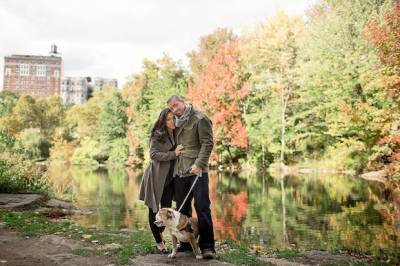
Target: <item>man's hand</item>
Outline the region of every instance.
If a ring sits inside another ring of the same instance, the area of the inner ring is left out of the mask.
[[[202,173],[202,169],[196,165],[194,164],[191,168],[191,173],[197,175],[201,174]]]
[[[176,147],[175,152],[176,156],[180,156],[182,152],[183,148],[184,149],[183,145],[180,144]]]

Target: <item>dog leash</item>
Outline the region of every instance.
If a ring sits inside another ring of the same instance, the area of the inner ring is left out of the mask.
[[[198,173],[200,174],[197,174],[195,179],[192,185],[185,198],[181,204],[180,209],[179,207],[178,212],[180,212],[185,203],[194,187],[198,179],[198,178],[202,176],[202,172]]]

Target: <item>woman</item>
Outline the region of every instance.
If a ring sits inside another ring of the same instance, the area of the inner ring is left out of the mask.
[[[154,224],[155,216],[159,209],[160,204],[162,208],[172,206],[172,199],[174,194],[173,185],[173,175],[174,161],[180,154],[183,147],[180,145],[176,147],[174,139],[175,120],[174,116],[170,110],[167,108],[162,110],[151,132],[150,141],[150,156],[151,160],[146,169],[142,180],[139,197],[149,208],[149,224],[153,235],[155,239],[157,248],[160,253],[167,254],[162,235],[164,227],[158,227]]]

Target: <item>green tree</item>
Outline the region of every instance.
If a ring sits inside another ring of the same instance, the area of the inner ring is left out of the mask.
[[[110,153],[108,161],[112,163],[121,164],[125,163],[128,159],[129,152],[129,148],[127,144],[125,143],[125,139],[121,138],[112,141],[111,146]]]
[[[99,138],[99,123],[100,115],[102,108],[104,102],[111,97],[116,91],[117,93],[117,88],[110,87],[106,89],[101,91],[96,91],[91,99],[82,105],[75,105],[66,112],[66,116],[65,120],[63,124],[75,137],[79,139],[88,138],[94,139]]]
[[[306,34],[302,40],[301,53],[302,62],[299,64],[300,82],[299,96],[301,100],[297,106],[297,122],[300,126],[295,128],[295,134],[300,137],[297,142],[305,144],[304,148],[319,155],[326,151],[326,156],[333,156],[340,154],[344,157],[354,158],[352,166],[361,167],[365,164],[368,153],[380,132],[381,128],[368,117],[362,118],[366,123],[362,126],[355,120],[349,118],[349,110],[362,106],[365,101],[376,101],[376,95],[366,92],[364,85],[364,73],[369,73],[378,60],[372,48],[365,39],[363,33],[369,20],[379,17],[389,1],[362,0],[338,1],[324,0],[319,3],[310,11]],[[371,114],[374,110],[370,109],[361,111],[366,115]]]
[[[49,152],[50,144],[42,134],[40,128],[27,128],[20,132],[17,138],[17,142],[15,144],[17,149],[22,150],[25,155],[30,159],[40,159],[49,157]]]
[[[242,38],[242,48],[244,60],[247,68],[251,75],[250,81],[252,84],[252,93],[249,99],[246,120],[250,129],[252,149],[266,151],[268,146],[269,151],[273,153],[277,156],[279,152],[280,163],[284,164],[284,154],[293,152],[287,150],[285,140],[291,137],[293,130],[292,124],[288,133],[287,117],[292,115],[293,108],[291,103],[297,96],[298,85],[299,79],[297,70],[297,66],[299,49],[299,36],[304,33],[304,24],[300,17],[290,18],[282,12],[278,12],[273,18],[255,29]]]
[[[125,112],[126,103],[123,101],[122,96],[120,92],[114,92],[112,96],[104,102],[100,113],[99,122],[99,132],[100,138],[106,141],[111,141],[118,138],[124,138],[126,135],[126,130],[128,118]]]
[[[156,120],[161,110],[166,107],[166,101],[170,96],[175,94],[182,95],[186,93],[187,89],[187,74],[183,67],[179,61],[175,61],[167,55],[165,55],[156,61],[144,60],[143,65],[143,70],[139,73],[133,75],[131,80],[124,86],[123,94],[128,104],[127,112],[129,125],[127,133],[128,137],[127,141],[131,156],[138,156],[142,161],[143,151],[148,150],[148,142],[150,131]]]
[[[37,101],[38,108],[39,108],[41,113],[43,114],[41,118],[41,129],[45,137],[49,139],[53,137],[56,128],[62,125],[65,114],[66,107],[62,103],[60,97],[53,96],[45,99],[41,99]]]
[[[0,96],[0,117],[7,115],[11,113],[18,100],[19,96],[11,92],[7,91],[3,91]]]

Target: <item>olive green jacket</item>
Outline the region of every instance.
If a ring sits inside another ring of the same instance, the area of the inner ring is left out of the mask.
[[[202,172],[208,172],[209,168],[208,162],[213,146],[213,141],[212,122],[206,115],[192,107],[188,121],[183,126],[176,129],[176,135],[175,137],[177,145],[182,144],[184,147],[181,155],[177,158],[174,169],[174,176],[184,177],[194,175],[189,172],[193,164],[194,164],[202,168]]]

